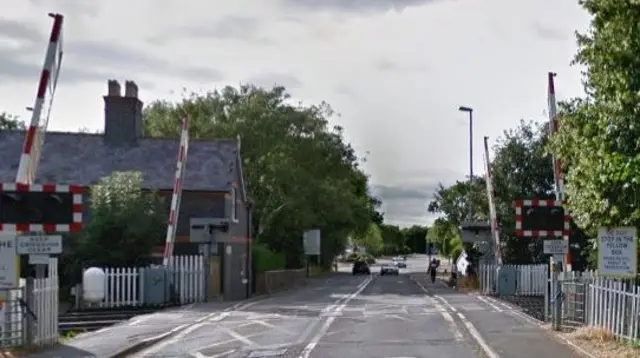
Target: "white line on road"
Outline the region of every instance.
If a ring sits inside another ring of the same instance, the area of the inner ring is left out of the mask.
[[[467,329],[472,337],[478,344],[489,358],[501,358],[487,343],[473,324],[461,313],[456,310],[447,300],[440,296],[435,295],[433,296],[442,302],[455,312]]]
[[[186,324],[178,327],[169,332],[174,333],[179,332],[169,339],[162,341],[137,355],[135,357],[150,357],[161,351],[170,345],[178,343],[187,336],[198,329],[208,324],[208,321],[219,321],[229,316],[235,310],[245,309],[259,302],[259,300],[247,303],[235,305],[221,312],[219,311],[209,314],[195,321],[195,323],[191,325]]]
[[[299,358],[308,358],[319,342],[326,334],[333,323],[337,317],[329,317],[325,322],[316,335],[312,338],[310,342],[303,350],[299,356]],[[343,301],[341,305],[336,307],[334,311],[338,313],[342,311],[350,301],[354,299],[373,281],[373,277],[370,277],[362,283],[359,287],[357,291],[350,295]]]
[[[486,297],[482,297],[488,301],[493,302],[502,306],[506,308],[508,314],[516,317],[521,319],[530,324],[537,327],[540,327],[544,325],[544,323],[510,306],[506,304],[492,298]],[[480,296],[477,297],[480,299]]]
[[[492,307],[495,311],[499,312],[503,312],[503,309],[502,309],[493,303],[481,296],[477,296],[478,300],[479,300],[488,305]]]
[[[220,326],[219,329],[223,330],[226,334],[239,341],[249,346],[255,346],[256,344],[248,338],[238,333],[231,329],[224,327]]]
[[[454,336],[456,341],[463,341],[464,337],[461,331],[455,321],[451,315],[446,309],[446,308],[439,303],[437,299],[429,296],[429,299],[436,308],[437,310],[449,325],[450,330]],[[417,286],[424,292],[428,294],[428,290],[418,281],[414,281]]]
[[[500,356],[488,345],[484,339],[480,334],[475,327],[462,313],[458,312],[457,314],[471,335],[476,341],[480,346],[485,353],[489,358],[500,358]]]

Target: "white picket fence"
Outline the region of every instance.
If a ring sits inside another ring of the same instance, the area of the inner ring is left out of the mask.
[[[35,317],[34,344],[38,346],[49,346],[57,344],[59,340],[58,324],[59,300],[58,258],[50,257],[48,265],[48,278],[34,279],[33,304],[30,308]],[[19,346],[24,344],[25,337],[23,336],[24,318],[28,314],[25,307],[18,302],[25,299],[26,279],[20,279],[19,284],[19,288],[10,291],[8,312],[4,326],[0,330],[10,334],[3,337],[2,345],[9,346]]]
[[[120,268],[105,268],[106,277],[105,284],[105,298],[102,302],[98,303],[98,307],[110,308],[128,306],[140,306],[144,304],[144,267],[122,267]],[[181,304],[187,304],[199,302],[203,302],[205,298],[205,277],[204,257],[200,255],[192,256],[179,256],[173,257],[171,264],[171,279]]]
[[[548,279],[548,265],[542,264],[534,265],[502,265],[502,267],[513,267],[516,272],[516,296],[544,296]],[[490,295],[497,293],[497,273],[500,265],[494,264],[481,264],[479,273],[480,285],[480,293]]]
[[[581,309],[584,313],[583,325],[590,327],[596,327],[611,333],[615,338],[632,341],[640,340],[640,286],[633,281],[599,277],[597,271],[587,271],[585,272],[565,272],[559,273],[559,279],[562,283],[564,294],[563,305],[568,306],[563,309],[564,313]],[[581,294],[576,295],[570,288],[582,285]],[[567,296],[573,293],[573,297]]]

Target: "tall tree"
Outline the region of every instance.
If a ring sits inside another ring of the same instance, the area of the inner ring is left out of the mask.
[[[264,89],[251,86],[243,86],[239,88],[227,87],[222,90],[187,96],[177,103],[159,101],[149,104],[144,113],[146,134],[153,136],[178,136],[181,117],[187,114],[190,119],[190,134],[197,139],[232,138],[241,137],[245,174],[250,185],[250,194],[254,204],[254,226],[257,230],[257,238],[271,248],[286,253],[288,267],[300,266],[302,262],[302,231],[312,228],[321,228],[323,239],[323,263],[328,266],[336,254],[343,251],[348,235],[365,233],[372,221],[377,219],[375,210],[380,201],[368,195],[368,178],[359,166],[359,159],[354,150],[344,139],[342,127],[328,125],[334,110],[325,103],[313,106],[294,105],[283,87]]]
[[[583,82],[586,93],[586,98],[575,98],[561,105],[560,132],[554,139],[554,148],[567,166],[566,186],[569,206],[575,221],[593,235],[599,227],[636,226],[640,225],[640,179],[640,143],[637,139],[640,135],[640,127],[637,123],[640,104],[640,59],[637,55],[640,50],[640,12],[636,3],[629,1],[606,1],[585,0],[580,3],[592,17],[591,25],[588,31],[577,35],[579,49],[573,63],[585,68]]]

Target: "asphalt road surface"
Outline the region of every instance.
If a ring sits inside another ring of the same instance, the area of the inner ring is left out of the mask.
[[[228,312],[222,312],[202,322],[192,325],[171,338],[140,353],[134,357],[252,358],[269,357],[292,358],[332,358],[336,357],[371,358],[477,358],[530,358],[556,356],[566,358],[579,357],[572,350],[547,336],[536,324],[516,315],[512,308],[493,303],[483,298],[455,292],[441,284],[428,282],[426,272],[426,255],[408,259],[408,268],[398,276],[378,276],[379,267],[373,266],[373,276],[354,276],[347,272],[294,291],[283,293],[250,303]]]

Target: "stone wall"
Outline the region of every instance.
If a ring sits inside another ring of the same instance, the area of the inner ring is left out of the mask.
[[[255,278],[256,282],[256,294],[268,294],[286,290],[298,286],[303,285],[307,282],[306,273],[306,269],[300,269],[298,270],[285,270],[269,271],[262,273],[258,273]]]

